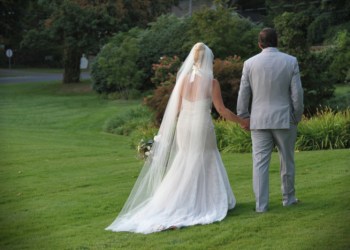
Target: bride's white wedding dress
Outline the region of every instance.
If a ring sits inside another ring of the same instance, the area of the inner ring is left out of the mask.
[[[198,224],[206,224],[221,220],[226,216],[228,209],[232,209],[235,205],[235,198],[231,189],[229,181],[217,147],[213,123],[210,113],[211,103],[211,99],[200,100],[195,103],[182,99],[182,109],[179,116],[176,132],[176,137],[178,145],[178,150],[171,165],[164,178],[152,197],[135,211],[121,218],[107,228],[108,230],[117,231],[128,231],[142,233],[150,233],[163,230],[172,227],[180,227]],[[203,109],[207,115],[204,124],[202,118],[197,119],[196,114],[202,114],[196,109]],[[205,145],[188,145],[188,139],[191,136],[193,142],[198,142],[205,141]],[[208,137],[203,141],[203,136]],[[191,120],[191,126],[187,123]]]
[[[181,227],[199,224],[207,224],[222,220],[226,215],[228,210],[234,208],[236,201],[230,186],[229,180],[218,150],[211,114],[213,76],[212,78],[212,66],[213,56],[210,49],[206,47],[201,64],[201,68],[193,68],[193,50],[184,63],[177,76],[177,82],[169,101],[155,142],[151,150],[151,154],[148,158],[125,205],[114,222],[105,229],[113,231],[126,231],[146,234],[163,230],[174,227]]]

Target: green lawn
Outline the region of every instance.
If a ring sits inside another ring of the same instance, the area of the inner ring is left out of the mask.
[[[339,84],[334,87],[336,87],[335,90],[335,96],[343,95],[348,94],[350,93],[350,84]]]
[[[270,211],[264,215],[253,212],[254,203],[251,181],[251,154],[222,154],[238,204],[236,208],[221,222],[203,226],[197,226],[147,235],[128,233],[115,233],[104,230],[114,219],[121,208],[131,189],[142,164],[136,157],[136,151],[130,147],[130,139],[126,137],[103,133],[102,126],[106,119],[115,113],[138,105],[138,101],[105,101],[88,91],[88,84],[72,85],[72,90],[57,83],[23,84],[0,85],[0,179],[1,187],[0,214],[1,229],[0,238],[0,249],[183,249],[350,249],[350,165],[350,150],[303,152],[296,153],[297,172],[296,183],[298,198],[302,200],[302,205],[288,208],[281,207],[280,186],[278,168],[278,156],[274,153],[270,173]]]

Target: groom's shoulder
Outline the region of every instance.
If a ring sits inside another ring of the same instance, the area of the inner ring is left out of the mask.
[[[296,57],[293,56],[284,52],[279,51],[278,53],[280,56],[293,61],[296,60]]]
[[[248,64],[252,62],[261,56],[261,53],[257,54],[251,57],[246,60],[245,61],[246,64]]]

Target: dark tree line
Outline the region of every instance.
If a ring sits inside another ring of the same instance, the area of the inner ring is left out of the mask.
[[[64,83],[78,82],[80,74],[79,63],[82,53],[87,53],[96,54],[112,35],[120,31],[126,31],[135,26],[144,27],[150,22],[163,13],[168,12],[171,7],[178,2],[175,0],[78,0],[5,0],[0,3],[0,12],[1,16],[0,25],[1,32],[0,37],[0,43],[5,45],[5,48],[11,48],[24,57],[30,62],[35,62],[38,57],[42,59],[47,55],[53,55],[57,58],[63,58],[64,74]]]

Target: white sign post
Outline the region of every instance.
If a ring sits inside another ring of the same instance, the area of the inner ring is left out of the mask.
[[[11,58],[13,55],[13,51],[11,49],[7,49],[6,51],[6,55],[9,59],[9,69],[11,69]]]
[[[80,69],[87,69],[88,67],[88,60],[85,56],[85,54],[82,54],[82,56],[80,60]]]

